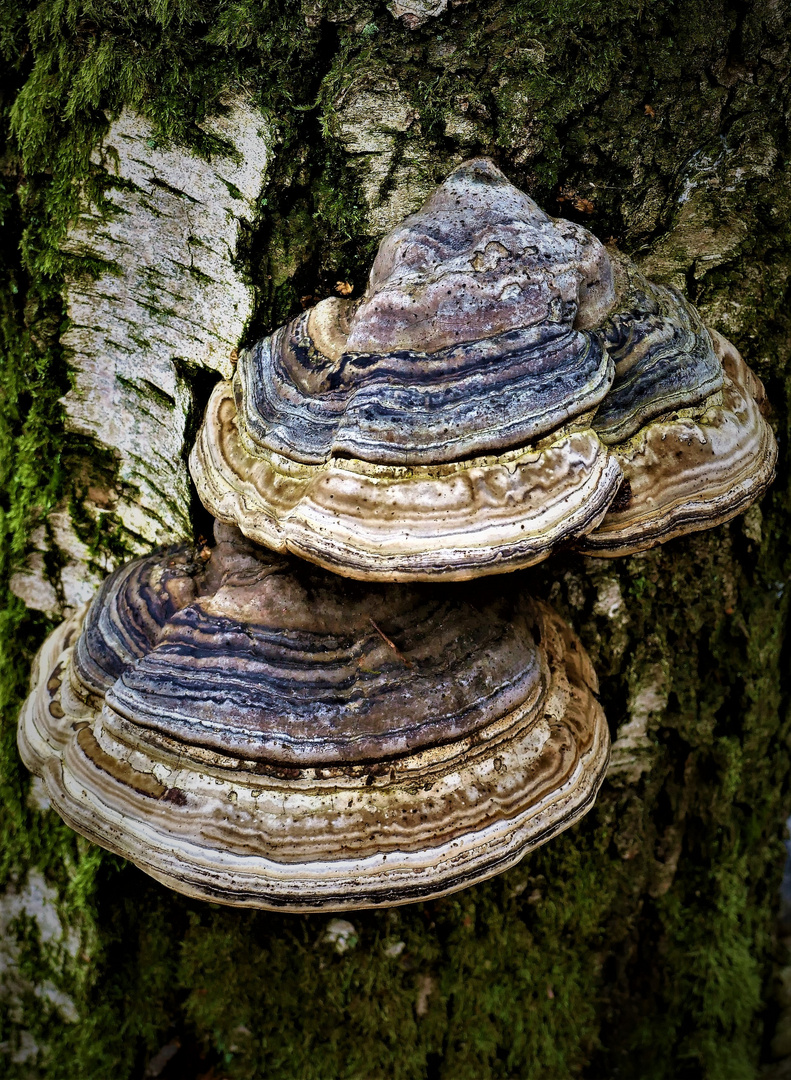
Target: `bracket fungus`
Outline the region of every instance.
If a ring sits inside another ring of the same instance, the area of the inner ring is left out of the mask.
[[[458,167],[419,210],[383,239],[362,300],[327,299],[240,355],[235,378],[216,387],[191,458],[192,477],[208,510],[263,545],[302,556],[346,576],[379,580],[462,579],[519,568],[543,559],[559,542],[587,533],[601,520],[621,481],[621,467],[591,427],[591,415],[613,382],[614,366],[599,336],[591,331],[613,305],[613,281],[606,249],[582,226],[548,217],[489,161],[478,159]]]
[[[589,659],[569,627],[542,602],[469,579],[531,565],[563,543],[600,555],[623,555],[728,520],[761,495],[773,478],[776,452],[761,384],[734,350],[677,291],[647,281],[633,264],[578,225],[548,216],[486,159],[459,165],[421,208],[383,239],[361,299],[326,299],[242,354],[233,377],[215,387],[189,463],[200,497],[217,520],[212,551],[182,546],[131,562],[108,578],[93,601],[52,633],[38,656],[17,736],[24,762],[44,780],[54,807],[74,828],[185,894],[236,905],[302,911],[355,909],[441,896],[503,870],[579,818],[592,804],[608,763],[609,737]]]
[[[291,552],[347,577],[385,581],[460,580],[527,567],[574,540],[606,553],[620,503],[654,478],[667,417],[693,407],[714,408],[734,384],[696,310],[676,291],[647,282],[628,259],[607,249],[583,226],[548,216],[486,159],[474,159],[456,168],[419,210],[383,238],[361,299],[325,299],[240,355],[234,378],[215,387],[189,463],[200,497],[212,515],[275,551]],[[773,475],[773,437],[746,398],[743,408],[722,406],[749,446],[727,451],[739,476],[741,496],[729,502],[719,487],[729,467],[710,485],[714,505],[647,523],[644,536],[619,539],[617,551],[637,550],[666,538],[722,521],[761,493]],[[699,431],[715,458],[724,446],[720,420],[705,419]],[[760,392],[753,376],[738,383],[744,396]],[[654,449],[637,453],[633,441],[646,438]]]
[[[606,769],[610,743],[591,664],[574,634],[550,608],[510,590],[506,597],[476,582],[454,587],[377,585],[350,582],[254,546],[236,530],[218,524],[211,554],[184,546],[131,562],[109,577],[89,608],[78,611],[49,637],[36,660],[32,691],[20,718],[19,743],[24,762],[45,781],[53,806],[75,830],[133,862],[162,882],[186,894],[234,905],[301,911],[355,909],[440,896],[505,869],[580,817],[591,806]]]
[[[601,524],[577,544],[589,554],[608,557],[633,554],[680,535],[720,525],[748,508],[767,489],[774,476],[778,448],[764,413],[767,409],[764,388],[735,349],[721,334],[711,331],[713,350],[722,366],[722,389],[707,397],[699,405],[678,409],[654,418],[623,443],[613,447],[624,473],[623,484]]]

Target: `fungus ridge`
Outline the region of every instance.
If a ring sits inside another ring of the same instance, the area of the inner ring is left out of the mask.
[[[525,445],[599,404],[613,381],[614,367],[596,336],[555,323],[506,332],[494,338],[460,343],[430,354],[400,350],[387,354],[343,354],[336,362],[321,356],[309,334],[309,315],[305,313],[240,357],[234,384],[237,407],[247,438],[263,451],[285,454],[302,463],[321,464],[332,456],[347,455],[374,463],[408,465],[455,461]]]
[[[721,361],[715,352],[710,335],[696,310],[675,290],[648,282],[632,269],[629,273],[631,290],[615,313],[609,316],[599,331],[615,364],[615,379],[598,409],[593,424],[598,436],[609,445],[624,442],[651,420],[674,409],[697,405],[722,388],[724,379]]]
[[[237,523],[252,540],[279,551],[289,551],[347,577],[396,581],[462,580],[530,565],[546,557],[557,543],[588,532],[601,520],[620,483],[622,474],[616,460],[591,429],[560,431],[541,445],[507,454],[442,465],[405,468],[334,458],[323,466],[301,465],[279,455],[256,456],[243,440],[230,386],[220,383],[213,393],[189,463],[205,506],[216,518],[229,524]]]
[[[346,631],[336,628],[282,627],[286,606],[244,608],[248,597],[261,589],[258,582],[248,581],[243,588],[223,588],[222,608],[235,616],[217,614],[211,601],[199,600],[174,615],[151,651],[124,671],[105,697],[110,708],[161,735],[254,760],[307,766],[383,759],[418,748],[464,737],[481,724],[540,697],[543,677],[537,650],[522,617],[502,602],[497,606],[480,595],[454,600],[421,592],[393,597],[393,588],[378,588],[357,613],[349,599]],[[266,583],[279,598],[300,582],[296,602],[305,605],[305,588],[312,608],[322,610],[322,590],[310,590],[317,573],[292,566]]]

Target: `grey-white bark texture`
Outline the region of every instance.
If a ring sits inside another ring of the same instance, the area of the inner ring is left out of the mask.
[[[200,367],[227,377],[232,369],[232,357],[253,311],[253,289],[238,266],[237,251],[240,222],[252,223],[266,181],[272,137],[267,118],[241,97],[225,102],[227,111],[209,118],[201,127],[225,146],[207,161],[185,147],[160,145],[153,124],[128,108],[113,122],[92,159],[106,173],[108,186],[100,206],[87,204],[64,238],[62,249],[87,265],[66,284],[65,297],[68,326],[60,338],[72,373],[72,388],[63,399],[67,431],[84,436],[101,451],[109,452],[116,469],[116,483],[112,489],[88,491],[83,509],[95,517],[109,511],[116,515],[132,552],[142,553],[155,544],[170,543],[191,535],[191,495],[186,463],[189,415],[194,409],[191,373]],[[49,517],[51,544],[60,554],[59,592],[46,577],[40,550],[12,580],[12,590],[33,608],[48,611],[75,607],[89,598],[110,565],[104,559],[97,568],[70,521],[67,505],[60,505]],[[37,548],[48,544],[40,529]]]

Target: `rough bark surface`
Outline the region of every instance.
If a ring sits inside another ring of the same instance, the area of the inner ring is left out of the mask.
[[[78,259],[64,292],[67,325],[60,339],[72,376],[72,387],[63,398],[65,430],[85,437],[112,457],[115,483],[109,488],[89,486],[82,508],[96,520],[102,514],[113,512],[132,552],[143,553],[153,544],[171,543],[191,534],[191,492],[187,468],[196,368],[230,375],[232,355],[253,312],[253,292],[236,261],[240,223],[250,223],[266,180],[270,128],[263,115],[244,101],[231,99],[224,114],[211,117],[201,128],[220,140],[220,148],[207,161],[183,148],[159,146],[155,125],[127,107],[113,123],[90,158],[107,185],[99,202],[85,204],[64,238],[60,249]],[[49,516],[52,543],[61,556],[58,589],[50,582],[42,552],[47,550],[47,537],[40,532],[27,568],[12,576],[11,589],[32,608],[48,611],[73,607],[89,598],[109,566],[90,567],[90,555],[62,505]]]
[[[0,432],[0,624],[2,735],[0,759],[0,1073],[15,1078],[431,1078],[741,1078],[785,1075],[789,1036],[787,967],[775,1002],[775,969],[788,959],[774,937],[786,817],[791,809],[788,621],[791,511],[787,457],[791,348],[791,16],[778,0],[664,2],[537,0],[386,4],[352,0],[206,0],[194,5],[41,2],[3,14],[2,185]],[[183,899],[69,832],[18,763],[13,734],[33,652],[60,613],[87,595],[109,566],[158,542],[208,527],[188,487],[183,454],[217,373],[226,370],[231,351],[347,282],[359,295],[377,240],[461,159],[487,153],[549,212],[573,218],[630,253],[653,278],[681,286],[712,326],[733,340],[767,386],[782,458],[777,482],[762,504],[728,526],[614,562],[562,554],[519,578],[571,620],[595,662],[614,739],[612,767],[595,809],[577,826],[497,879],[442,901],[342,919],[241,912]]]

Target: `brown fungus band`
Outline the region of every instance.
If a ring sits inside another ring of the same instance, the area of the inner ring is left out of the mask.
[[[696,310],[675,290],[648,282],[626,258],[605,248],[586,228],[547,215],[486,159],[475,159],[456,168],[422,207],[383,239],[361,300],[327,299],[241,354],[234,379],[216,387],[191,456],[191,470],[201,498],[212,514],[276,551],[294,553],[347,577],[384,581],[459,580],[530,566],[572,541],[604,553],[624,553],[725,520],[763,493],[773,474],[775,449],[771,432],[756,408],[730,410],[733,425],[748,424],[739,461],[739,495],[729,502],[719,491],[722,475],[702,489],[718,490],[714,506],[703,496],[689,512],[658,504],[643,536],[638,527],[611,544],[610,537],[622,520],[607,513],[628,498],[639,509],[647,456],[635,452],[634,440],[649,438],[655,456],[664,454],[654,433],[679,411],[717,407],[734,383]],[[739,384],[748,395],[761,392],[752,376]],[[710,446],[716,458],[723,440],[718,436]],[[698,431],[714,431],[708,420]]]
[[[187,894],[236,905],[309,911],[387,905],[445,894],[503,870],[579,818],[592,804],[606,768],[610,743],[591,665],[574,634],[548,607],[516,593],[498,595],[481,583],[452,586],[361,585],[256,549],[235,530],[218,525],[218,543],[207,559],[184,547],[129,563],[110,577],[88,610],[79,612],[55,631],[37,658],[32,692],[20,718],[19,745],[26,765],[43,778],[54,807],[77,832],[130,859],[162,882]]]

